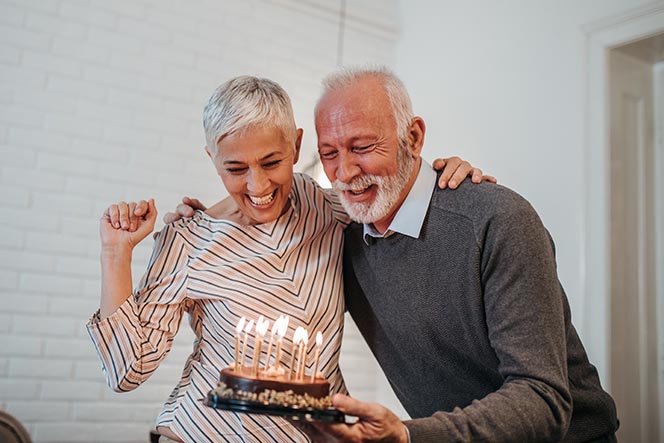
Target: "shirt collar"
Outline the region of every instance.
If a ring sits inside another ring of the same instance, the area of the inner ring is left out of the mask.
[[[437,175],[434,169],[427,162],[422,159],[417,178],[403,203],[385,233],[382,234],[376,230],[372,224],[363,224],[363,238],[366,244],[369,244],[368,237],[383,238],[393,234],[398,233],[409,236],[414,238],[418,238],[427,212],[436,181]]]

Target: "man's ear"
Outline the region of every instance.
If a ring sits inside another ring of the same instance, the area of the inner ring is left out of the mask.
[[[293,164],[297,163],[299,159],[301,144],[303,136],[303,129],[299,128],[298,128],[296,132],[296,137],[294,149],[295,149],[294,156]]]
[[[205,146],[204,149],[207,155],[212,159],[213,159],[212,155],[207,146]]]
[[[423,147],[425,134],[426,130],[426,126],[423,119],[419,116],[415,116],[411,121],[408,130],[408,142],[409,149],[413,156],[418,157],[420,156]]]

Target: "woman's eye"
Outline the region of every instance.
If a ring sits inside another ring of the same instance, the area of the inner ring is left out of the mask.
[[[243,173],[248,169],[246,168],[226,168],[226,171],[231,174],[239,174]]]
[[[276,167],[276,166],[280,164],[282,160],[276,160],[274,161],[273,161],[263,164],[263,167],[268,168]]]
[[[331,159],[335,157],[337,153],[337,151],[320,151],[319,154],[320,158],[325,159]]]

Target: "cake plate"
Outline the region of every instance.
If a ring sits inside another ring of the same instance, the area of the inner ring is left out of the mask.
[[[206,405],[213,408],[243,413],[249,413],[279,416],[296,421],[335,423],[352,423],[356,421],[355,417],[345,415],[344,413],[333,408],[319,409],[308,407],[293,407],[285,405],[277,405],[268,403],[219,397],[213,390],[208,393],[204,401]]]

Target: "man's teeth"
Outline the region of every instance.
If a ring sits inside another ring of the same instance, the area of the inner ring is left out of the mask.
[[[271,193],[267,195],[262,197],[249,196],[249,197],[253,204],[258,205],[266,205],[270,203],[273,199],[274,197],[274,193]]]
[[[355,195],[358,195],[364,193],[366,190],[366,188],[362,188],[364,189],[350,189],[350,192]]]

